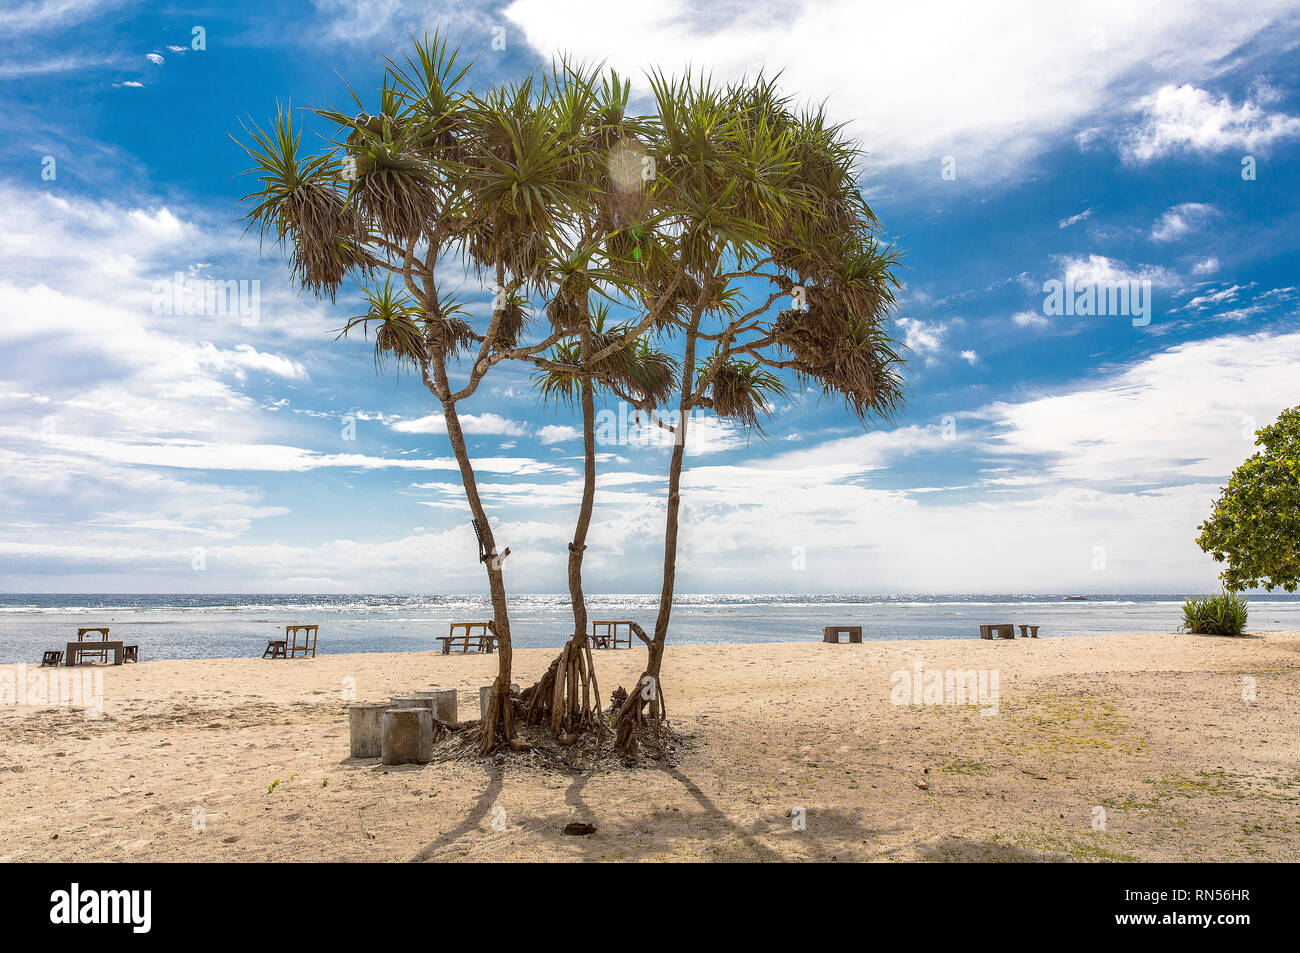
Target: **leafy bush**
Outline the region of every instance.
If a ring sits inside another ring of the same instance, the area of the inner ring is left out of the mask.
[[[1225,591],[1221,594],[1199,598],[1193,597],[1186,600],[1184,608],[1184,620],[1180,628],[1191,633],[1200,634],[1239,636],[1244,631],[1247,619],[1247,604],[1245,599],[1237,594]]]
[[[1300,584],[1300,407],[1282,410],[1275,423],[1257,430],[1255,444],[1263,448],[1240,465],[1232,475],[1209,519],[1200,526],[1199,546],[1218,562],[1227,564],[1220,576],[1226,589],[1236,592],[1261,587],[1271,592],[1276,586],[1293,593]]]

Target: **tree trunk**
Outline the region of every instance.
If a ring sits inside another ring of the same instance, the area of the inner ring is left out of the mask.
[[[580,396],[583,424],[584,448],[584,487],[573,542],[569,545],[568,578],[575,625],[574,638],[586,642],[587,614],[582,578],[582,569],[587,536],[593,512],[596,477],[594,422],[595,417],[593,387],[590,374],[582,377]],[[581,332],[580,359],[585,364],[591,352],[591,337],[589,327],[584,327]]]
[[[669,490],[666,509],[664,560],[660,603],[656,619],[654,634],[647,647],[647,664],[637,685],[615,716],[616,750],[629,755],[636,751],[636,727],[643,721],[642,708],[648,709],[648,718],[656,734],[665,709],[660,676],[663,653],[671,616],[675,584],[675,566],[678,546],[680,487],[694,385],[698,321],[688,327],[682,375],[682,389],[669,472]]]
[[[514,739],[513,711],[509,695],[511,682],[512,648],[506,593],[502,569],[504,555],[497,552],[494,536],[479,495],[476,477],[469,458],[455,403],[448,398],[451,392],[442,355],[436,355],[432,362],[436,383],[435,394],[442,405],[449,441],[459,466],[467,500],[484,549],[483,563],[487,572],[493,610],[492,631],[497,640],[498,672],[487,713],[480,727],[480,751],[485,754],[497,746],[499,736],[513,747],[521,747]]]
[[[594,405],[593,387],[590,375],[586,373],[579,384],[584,436],[584,487],[573,540],[569,545],[568,582],[574,620],[573,634],[541,679],[526,694],[526,722],[537,723],[549,713],[552,732],[563,740],[572,740],[580,730],[593,725],[603,734],[600,695],[587,633],[588,618],[582,579],[582,570],[587,536],[593,512],[596,476],[595,466]],[[591,351],[590,328],[585,326],[580,333],[580,360],[584,365]]]

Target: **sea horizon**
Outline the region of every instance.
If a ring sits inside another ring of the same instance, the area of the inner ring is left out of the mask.
[[[109,626],[113,637],[140,646],[143,659],[234,658],[260,655],[268,641],[290,624],[320,624],[319,653],[325,654],[438,650],[451,622],[484,621],[492,615],[487,594],[243,593],[1,593],[0,598],[0,663],[37,662],[43,650],[63,647],[80,626]],[[859,624],[868,640],[912,640],[977,637],[980,623],[1038,624],[1042,638],[1090,635],[1174,632],[1182,621],[1181,605],[1189,593],[683,593],[677,594],[668,639],[673,644],[747,644],[818,640],[823,624]],[[572,627],[568,593],[515,593],[510,600],[512,637],[515,648],[560,648]],[[587,596],[589,619],[635,620],[651,631],[659,599],[658,593],[594,593]],[[1300,630],[1300,595],[1250,595],[1250,631]],[[1083,595],[1083,600],[1065,600],[1066,595]]]

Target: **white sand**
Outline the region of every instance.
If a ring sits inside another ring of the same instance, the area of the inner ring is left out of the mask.
[[[490,680],[497,658],[424,653],[322,656],[314,660],[149,661],[120,667],[102,666],[105,717],[93,720],[67,707],[0,706],[0,860],[166,860],[831,859],[1300,859],[1300,632],[1234,639],[1182,635],[1138,635],[985,642],[977,639],[829,645],[819,643],[668,647],[663,684],[673,725],[693,739],[678,768],[579,774],[477,763],[395,767],[349,761],[344,689],[367,701],[437,685],[459,688],[462,719],[477,715],[477,688]],[[892,674],[920,661],[926,669],[980,669],[999,673],[999,713],[986,717],[974,706],[892,704]],[[640,649],[596,653],[602,693],[633,682],[645,658]],[[516,651],[515,681],[527,685],[545,669],[552,650]],[[589,838],[560,834],[571,819],[598,826]],[[1243,677],[1254,678],[1256,701],[1243,700]],[[806,829],[795,830],[791,809],[803,807]]]

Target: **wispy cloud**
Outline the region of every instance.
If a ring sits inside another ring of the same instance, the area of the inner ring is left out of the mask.
[[[458,419],[465,434],[476,435],[523,436],[530,432],[526,424],[489,412],[480,415],[468,414],[461,414]],[[443,434],[447,433],[445,417],[440,413],[409,420],[396,421],[390,425],[393,430],[400,433],[421,434]]]
[[[1212,204],[1188,202],[1173,207],[1166,211],[1153,226],[1151,236],[1154,241],[1165,242],[1178,240],[1205,226],[1219,212]]]
[[[1061,220],[1057,223],[1060,229],[1066,229],[1087,219],[1091,216],[1093,210],[1089,208],[1077,214]]]
[[[0,29],[15,33],[56,30],[80,23],[98,16],[104,16],[121,7],[130,4],[134,0],[34,0],[27,3],[14,6],[6,10],[0,10]]]

